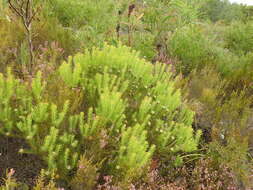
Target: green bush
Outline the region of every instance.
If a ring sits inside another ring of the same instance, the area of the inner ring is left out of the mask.
[[[244,12],[245,7],[241,5],[229,2],[229,0],[208,0],[206,1],[205,2],[203,8],[202,6],[202,11],[205,13],[207,18],[214,22],[221,21],[231,22],[237,20],[241,20],[246,19],[246,15]]]
[[[104,32],[109,27],[113,24],[115,24],[117,13],[117,3],[112,0],[104,0],[96,1],[88,0],[84,1],[80,0],[71,0],[67,1],[61,0],[54,1],[49,1],[49,9],[47,14],[51,14],[56,16],[59,20],[62,25],[68,27],[80,28],[83,25],[87,25],[85,26],[91,27],[98,32]],[[51,13],[49,12],[51,8]]]
[[[77,166],[77,162],[80,156],[85,153],[95,163],[103,162],[101,168],[115,176],[118,182],[129,183],[143,175],[148,167],[154,153],[167,155],[167,160],[171,156],[183,152],[190,152],[196,150],[200,136],[200,130],[195,135],[191,126],[194,114],[182,103],[180,92],[174,88],[174,83],[171,78],[171,74],[166,71],[166,67],[159,64],[155,66],[139,58],[138,53],[125,46],[114,47],[105,45],[103,49],[93,49],[91,53],[87,51],[83,54],[78,54],[61,65],[56,73],[51,75],[48,83],[39,71],[31,83],[24,83],[14,77],[9,70],[6,76],[0,75],[0,113],[1,133],[7,136],[17,136],[26,140],[30,146],[30,150],[20,150],[21,154],[28,152],[41,156],[47,164],[49,171],[55,171],[64,176]]]
[[[234,52],[229,50],[222,47],[213,47],[212,52],[214,59],[213,64],[214,64],[221,75],[223,77],[230,83],[231,87],[241,89],[245,86],[249,86],[252,80],[252,76],[251,72],[253,65],[252,59],[253,57],[253,53],[251,52],[250,52],[246,54],[237,54]]]
[[[38,190],[69,188],[74,190],[87,189],[209,189],[219,189],[236,188],[239,181],[251,187],[252,160],[248,152],[252,149],[252,95],[253,38],[250,8],[220,0],[97,0],[34,0],[34,3],[41,3],[41,10],[37,10],[32,25],[32,37],[34,56],[34,66],[31,73],[27,72],[25,66],[29,59],[28,47],[25,38],[25,29],[20,18],[9,9],[7,0],[0,0],[0,93],[0,135],[9,142],[20,148],[19,152],[22,159],[34,154],[33,158],[44,161],[46,167],[42,176],[38,178],[36,184],[30,184],[30,179],[23,179],[23,173],[14,173],[11,169],[0,189],[22,189],[32,188]],[[0,153],[6,160],[12,154],[9,146],[3,142],[0,150],[8,150]],[[16,164],[11,161],[3,167],[16,168]],[[164,63],[149,64],[150,60]],[[199,144],[200,130],[204,133]],[[26,185],[22,185],[19,181],[27,181]],[[180,72],[178,80],[173,78]],[[19,158],[11,160],[20,162]],[[199,145],[201,151],[196,151]],[[125,44],[131,47],[121,46]]]
[[[253,51],[253,23],[251,22],[246,23],[246,24],[238,22],[235,22],[231,24],[225,33],[225,37],[226,47],[231,50],[237,54],[245,54],[249,53]]]
[[[115,38],[116,34],[116,27],[118,19],[118,13],[120,2],[116,2],[113,0],[104,0],[100,1],[86,0],[85,1],[79,0],[71,0],[67,1],[61,0],[54,1],[48,1],[48,8],[44,10],[44,14],[47,19],[51,18],[57,18],[59,22],[63,27],[62,29],[69,31],[76,40],[80,42],[82,46],[86,48],[90,48],[94,46],[101,46],[104,41],[110,41],[110,38]]]
[[[54,42],[58,44],[60,48],[63,48],[64,54],[65,58],[66,57],[75,53],[79,50],[83,48],[83,47],[80,40],[76,38],[74,31],[70,28],[63,27],[56,18],[52,18],[42,17],[41,16],[40,21],[34,21],[33,26],[33,28],[34,34],[37,34],[37,36],[34,35],[33,43],[36,52],[38,55],[39,48],[40,46],[45,44],[46,43],[50,44]]]
[[[169,2],[172,8],[172,11],[176,13],[176,18],[177,16],[179,26],[195,23],[196,23],[201,15],[201,14],[200,10],[202,1],[198,0],[192,0],[188,1],[180,0],[172,0]]]
[[[189,74],[192,70],[198,68],[196,69],[202,68],[207,61],[212,58],[211,52],[209,48],[210,48],[211,43],[208,38],[206,38],[199,27],[193,25],[191,26],[187,26],[180,28],[174,32],[174,33],[171,38],[168,42],[169,52],[172,56],[178,59],[181,63],[176,65],[177,70],[185,74]]]

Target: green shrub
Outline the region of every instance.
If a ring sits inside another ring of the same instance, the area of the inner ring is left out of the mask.
[[[146,59],[148,60],[152,60],[154,57],[156,52],[155,51],[154,45],[155,41],[155,36],[149,33],[139,32],[135,32],[133,39],[133,48],[140,52],[140,55]]]
[[[33,186],[33,190],[58,190],[63,188],[58,188],[56,182],[56,176],[55,176],[52,174],[49,179],[46,176],[45,172],[42,169],[41,173],[37,179],[35,185]]]
[[[236,22],[235,22],[231,24],[231,25],[227,30],[225,33],[225,40],[226,44],[225,46],[237,54],[246,54],[253,51],[253,26],[252,22],[249,22],[245,24],[244,23]]]
[[[61,0],[57,0],[55,1],[49,1],[49,6],[52,10],[52,14],[56,16],[63,25],[63,26],[72,27],[79,27],[83,25],[88,25],[91,27],[96,27],[97,32],[101,32],[104,31],[104,28],[108,28],[115,20],[117,4],[112,0],[93,1],[91,0],[84,1],[80,0],[73,0],[67,1]]]
[[[34,33],[37,34],[33,41],[35,49],[38,51],[40,46],[46,44],[44,43],[48,43],[50,44],[54,42],[58,44],[60,48],[63,48],[65,58],[66,57],[76,52],[81,49],[82,49],[81,42],[75,37],[74,32],[71,28],[67,28],[62,26],[56,18],[40,17],[40,20],[34,22],[33,27]]]
[[[171,0],[170,3],[173,12],[175,12],[178,22],[179,26],[195,23],[197,22],[201,14],[200,10],[202,1],[198,0],[192,0],[188,1],[180,0]]]
[[[111,38],[115,39],[116,33],[116,26],[118,18],[118,13],[120,2],[116,2],[113,0],[103,0],[98,1],[88,0],[84,1],[80,0],[72,0],[68,1],[60,0],[54,1],[48,1],[47,5],[47,9],[44,9],[44,16],[47,20],[53,19],[57,19],[62,27],[60,31],[65,31],[71,33],[74,38],[74,41],[80,42],[81,46],[86,48],[90,48],[94,46],[101,46],[104,41],[110,41]],[[60,46],[67,45],[68,44],[64,44]],[[50,26],[55,26],[51,24]]]
[[[253,38],[250,8],[217,0],[148,0],[144,1],[120,0],[46,0],[33,21],[34,66],[32,73],[26,73],[25,65],[28,61],[27,45],[24,38],[25,31],[20,20],[11,13],[6,0],[0,0],[0,92],[0,134],[7,139],[21,138],[24,143],[19,151],[24,159],[32,153],[45,162],[47,167],[44,175],[37,179],[34,189],[39,190],[57,189],[61,186],[75,190],[88,189],[185,189],[189,187],[193,189],[219,189],[236,188],[240,180],[245,185],[251,186],[252,160],[248,152],[252,147],[252,92]],[[12,169],[0,189],[28,189],[22,184],[15,180]],[[173,64],[173,73],[168,72],[168,64]],[[180,72],[180,81],[172,78]],[[164,63],[149,64],[150,60]],[[181,95],[179,86],[185,85]],[[202,143],[199,144],[201,134],[203,130]],[[104,45],[105,41],[116,46]],[[201,146],[201,153],[194,152]],[[132,47],[122,46],[119,41]],[[192,162],[201,157],[200,162]],[[24,176],[17,175],[18,180]]]
[[[252,76],[251,72],[253,64],[252,59],[253,53],[251,52],[244,54],[241,55],[224,48],[220,47],[213,47],[212,52],[214,59],[213,64],[214,64],[221,75],[223,77],[230,83],[231,88],[237,88],[238,90],[249,86],[252,80]]]
[[[145,1],[143,11],[144,15],[142,20],[147,30],[148,31],[152,33],[158,32],[159,34],[162,30],[163,32],[169,25],[171,28],[171,22],[169,22],[172,17],[171,13],[168,11],[169,7],[169,5],[167,1],[153,0],[148,0],[150,1]]]
[[[251,177],[252,169],[252,163],[250,163],[250,161],[248,157],[248,145],[247,140],[237,139],[233,137],[227,139],[227,143],[226,145],[215,142],[211,143],[210,146],[209,151],[210,157],[213,161],[214,162],[212,167],[217,167],[221,165],[226,165],[231,171],[235,177],[238,182],[242,184],[242,186],[247,187],[252,187],[252,175]]]
[[[203,8],[202,6],[202,11],[205,13],[207,18],[214,22],[220,21],[224,21],[229,22],[236,20],[241,20],[246,19],[246,15],[244,12],[245,7],[241,5],[234,3],[232,3],[227,0],[219,1],[221,0],[208,0],[206,1],[205,2]]]
[[[211,51],[210,50],[211,42],[204,35],[199,27],[192,25],[194,26],[187,26],[180,28],[174,32],[174,33],[171,38],[168,42],[169,52],[172,56],[178,59],[182,62],[181,63],[176,65],[177,70],[185,74],[189,74],[193,69],[196,69],[203,68],[204,64],[210,59],[212,59]]]
[[[76,167],[79,157],[84,153],[95,163],[103,162],[102,169],[113,174],[119,182],[126,183],[136,179],[145,173],[153,154],[165,154],[168,159],[173,155],[183,152],[190,152],[196,150],[200,136],[200,130],[195,135],[191,126],[194,114],[182,103],[180,92],[174,88],[174,83],[171,78],[171,74],[166,71],[166,66],[159,64],[155,66],[140,58],[138,53],[125,46],[114,47],[105,45],[103,49],[93,49],[91,53],[87,51],[83,54],[78,54],[61,65],[57,73],[51,75],[48,81],[42,77],[42,73],[38,72],[31,83],[22,82],[14,77],[9,70],[7,76],[0,75],[0,111],[1,133],[8,136],[18,136],[25,139],[30,146],[30,150],[20,150],[21,153],[29,152],[40,156],[47,163],[49,171],[57,171],[61,176],[65,176]],[[96,155],[95,159],[91,155]],[[119,167],[122,172],[118,172]]]

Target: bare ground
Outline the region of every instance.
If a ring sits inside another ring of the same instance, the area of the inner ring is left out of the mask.
[[[42,168],[46,168],[42,161],[37,157],[33,155],[29,154],[22,154],[18,153],[19,149],[22,148],[28,148],[28,147],[23,140],[15,138],[8,138],[1,136],[0,137],[0,185],[3,184],[6,173],[7,170],[12,168],[16,171],[14,176],[19,182],[24,183],[30,186],[32,186],[34,183],[39,173]]]

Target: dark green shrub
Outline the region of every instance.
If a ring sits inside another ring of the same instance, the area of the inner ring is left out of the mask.
[[[229,0],[206,0],[202,9],[207,18],[214,22],[220,21],[224,21],[229,22],[237,20],[242,20],[246,19],[246,15],[244,12],[244,6],[237,4],[229,2]]]
[[[169,52],[173,57],[177,58],[180,62],[181,63],[176,65],[177,70],[185,74],[189,74],[193,69],[199,68],[203,68],[204,64],[210,59],[212,59],[212,57],[210,49],[211,42],[206,38],[199,27],[195,26],[185,26],[175,31],[171,38],[168,42]]]
[[[106,30],[106,28],[110,27],[116,20],[117,12],[116,8],[118,3],[112,0],[104,0],[96,1],[88,0],[84,1],[80,0],[72,0],[68,1],[60,0],[50,1],[48,2],[52,12],[51,14],[55,15],[64,26],[69,27],[76,27],[78,28],[84,25],[97,28],[93,28],[98,32],[102,32]]]
[[[253,51],[253,26],[252,22],[249,22],[245,24],[238,22],[234,22],[227,30],[225,33],[225,40],[226,44],[225,46],[237,54],[246,54]]]
[[[47,9],[45,9],[44,14],[46,19],[57,19],[62,26],[60,31],[68,32],[72,34],[72,39],[77,42],[80,42],[76,48],[77,50],[81,46],[87,48],[91,48],[94,46],[99,46],[101,47],[104,41],[108,41],[115,40],[116,36],[116,27],[118,20],[118,12],[120,8],[121,2],[116,2],[113,0],[103,0],[98,1],[88,0],[84,1],[80,0],[72,0],[68,1],[60,0],[54,1],[48,1],[47,5]],[[68,47],[65,43],[61,47],[65,46]],[[54,26],[52,23],[48,26]],[[62,40],[65,38],[63,36]]]

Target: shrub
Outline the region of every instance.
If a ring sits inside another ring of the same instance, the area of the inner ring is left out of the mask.
[[[49,180],[48,180],[43,172],[43,171],[42,169],[40,176],[37,178],[36,183],[33,188],[33,190],[65,190],[62,188],[58,188],[55,181],[55,176],[51,176]]]
[[[59,23],[61,27],[61,32],[65,31],[66,34],[70,33],[73,41],[81,43],[76,46],[76,49],[79,49],[80,47],[91,48],[94,46],[102,46],[104,41],[110,41],[111,39],[115,40],[116,34],[116,26],[118,19],[118,12],[120,8],[120,2],[116,2],[113,0],[103,0],[98,1],[88,0],[84,1],[80,0],[72,0],[68,1],[60,0],[53,1],[49,0],[46,4],[47,5],[44,11],[44,17],[48,20],[56,19]],[[65,49],[63,45],[64,45],[68,48],[67,44],[64,43],[60,45]],[[48,26],[51,27],[55,25],[51,24]],[[64,37],[60,39],[64,41]],[[53,35],[54,33],[50,34]]]
[[[114,47],[105,45],[103,49],[93,49],[91,53],[87,51],[83,54],[78,54],[61,65],[57,72],[49,76],[51,80],[47,82],[39,71],[31,82],[22,82],[14,77],[9,69],[7,76],[0,75],[0,108],[1,112],[0,119],[2,126],[0,132],[8,136],[18,136],[25,139],[30,146],[30,150],[20,150],[21,154],[28,152],[40,155],[47,164],[49,172],[55,171],[66,177],[69,172],[76,167],[79,157],[85,152],[88,159],[95,155],[91,162],[96,163],[103,161],[101,169],[114,175],[118,182],[128,183],[144,174],[154,153],[167,155],[168,160],[170,156],[184,152],[190,152],[196,150],[201,133],[198,131],[195,135],[191,126],[194,114],[182,102],[179,90],[175,90],[173,81],[170,73],[166,72],[166,66],[159,64],[155,66],[139,58],[138,53],[125,46]],[[119,167],[123,172],[118,172]]]
[[[171,0],[170,2],[173,12],[175,12],[177,17],[179,17],[178,22],[179,25],[185,25],[195,23],[197,22],[201,14],[200,11],[201,5],[201,1],[197,0],[186,1],[180,0]]]
[[[192,25],[194,26],[187,26],[180,28],[174,32],[174,33],[171,38],[168,42],[169,52],[172,56],[180,60],[181,62],[182,63],[176,65],[177,71],[181,72],[184,74],[189,74],[192,70],[198,68],[196,69],[202,68],[208,60],[212,59],[212,57],[211,52],[209,48],[211,42],[207,39],[201,31],[199,27]]]
[[[213,162],[211,167],[213,168],[221,166],[226,166],[227,169],[230,170],[230,174],[233,176],[234,180],[237,185],[240,185],[240,188],[247,187],[251,188],[252,186],[252,175],[251,177],[252,169],[252,163],[250,163],[250,161],[248,157],[248,145],[247,140],[243,139],[243,140],[231,136],[231,137],[226,138],[226,144],[222,143],[214,142],[210,144],[210,150],[209,148],[210,158],[211,158]]]
[[[142,31],[140,32],[135,32],[133,42],[134,40],[133,48],[140,52],[140,55],[146,59],[148,60],[152,60],[153,59],[155,55],[154,44],[155,40],[155,36],[149,33],[143,33]]]
[[[251,95],[248,95],[246,90],[231,90],[229,82],[225,80],[213,69],[208,67],[200,72],[192,73],[190,76],[189,82],[187,85],[188,94],[187,98],[191,105],[191,107],[196,113],[195,127],[203,130],[203,135],[206,143],[207,142],[211,144],[203,144],[204,147],[208,147],[209,154],[208,155],[212,163],[209,168],[212,170],[220,166],[224,166],[228,168],[231,174],[244,183],[248,185],[250,178],[251,164],[247,155],[249,150],[248,140],[250,140],[250,119],[252,115],[251,103]],[[219,174],[215,177],[221,177]]]
[[[225,37],[226,47],[238,54],[246,54],[253,51],[253,26],[252,22],[249,22],[245,24],[239,22],[235,22],[231,24],[231,25],[227,30],[225,33]]]
[[[98,178],[97,167],[92,164],[92,161],[86,159],[85,156],[82,156],[79,161],[78,165],[78,169],[75,175],[71,181],[71,183],[70,183],[73,190],[82,190],[85,186],[85,189],[89,190],[93,190],[95,187]]]
[[[51,14],[55,15],[63,25],[63,26],[70,27],[76,27],[78,28],[83,25],[88,25],[92,27],[97,27],[96,30],[100,31],[98,32],[104,31],[103,27],[104,28],[111,26],[112,22],[115,22],[115,17],[117,13],[117,3],[111,0],[107,1],[103,0],[99,2],[94,1],[90,0],[86,1],[76,0],[65,1],[61,0],[57,0],[52,2],[50,1],[48,2],[52,12]]]
[[[24,32],[20,23],[15,23],[14,25],[14,21],[9,20],[5,18],[0,18],[0,36],[2,40],[1,44],[0,45],[0,63],[1,61],[0,71],[2,72],[6,70],[7,65],[11,65],[16,58],[17,61],[19,54],[19,48],[21,44],[24,39]]]
[[[58,44],[60,48],[63,48],[64,52],[64,57],[66,57],[76,52],[82,48],[81,43],[76,37],[74,32],[73,32],[71,28],[67,28],[62,26],[61,25],[57,19],[53,17],[53,18],[49,17],[41,16],[39,21],[34,21],[34,24],[33,29],[35,34],[38,34],[34,37],[33,41],[35,49],[38,51],[39,47],[47,42],[50,44],[54,42]]]
[[[209,18],[212,22],[223,21],[230,22],[236,20],[241,20],[246,19],[246,14],[243,12],[244,6],[235,3],[231,3],[227,0],[222,1],[218,0],[209,0],[205,1],[202,11],[204,11],[208,19]]]
[[[132,181],[131,177],[136,176],[138,176],[138,174],[134,174],[134,172],[139,171],[139,174],[143,174],[142,169],[144,169],[151,158],[155,149],[155,145],[151,146],[149,150],[148,151],[149,146],[147,141],[146,140],[147,136],[146,138],[147,132],[143,130],[144,126],[137,125],[132,128],[129,128],[123,132],[121,139],[120,146],[119,154],[118,156],[116,169],[117,169],[122,172],[123,178],[124,176],[124,181],[128,182],[128,180]]]

